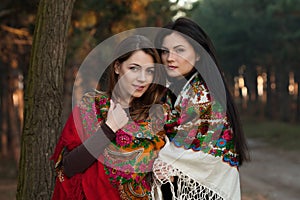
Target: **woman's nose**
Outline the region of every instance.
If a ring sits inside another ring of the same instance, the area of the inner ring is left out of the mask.
[[[167,60],[169,61],[173,61],[175,58],[175,53],[171,51],[170,51],[167,56]]]
[[[138,76],[138,80],[143,82],[146,81],[146,76],[144,71],[142,70],[141,70]]]

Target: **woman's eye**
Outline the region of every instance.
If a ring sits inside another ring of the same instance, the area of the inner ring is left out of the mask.
[[[147,70],[147,73],[152,75],[153,73],[154,75],[155,70],[154,69],[151,69]]]
[[[181,48],[179,48],[175,50],[177,54],[178,53],[181,53],[185,51],[185,49]]]
[[[161,54],[168,54],[170,52],[168,50],[164,49],[162,49],[161,52]]]
[[[138,67],[132,66],[129,68],[131,71],[138,71]]]

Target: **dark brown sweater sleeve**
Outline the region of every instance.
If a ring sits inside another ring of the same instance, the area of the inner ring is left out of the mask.
[[[81,173],[83,172],[96,161],[99,156],[104,150],[107,145],[115,138],[115,134],[111,129],[106,123],[103,123],[97,132],[89,138],[82,144],[71,151],[65,150],[65,151],[63,155],[63,160],[62,164],[64,169],[64,174],[69,178],[73,176],[77,173]]]

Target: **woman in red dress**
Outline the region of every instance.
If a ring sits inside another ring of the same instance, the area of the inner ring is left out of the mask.
[[[116,58],[110,66],[109,86],[107,91],[90,92],[84,95],[80,103],[75,106],[63,130],[56,147],[52,158],[56,164],[57,177],[52,200],[63,199],[113,200],[122,199],[151,199],[151,176],[149,176],[153,162],[164,143],[164,133],[162,126],[168,115],[168,105],[152,106],[159,103],[164,90],[165,78],[163,69],[155,63],[160,63],[159,55],[149,40],[143,36],[135,35],[127,38],[121,42],[115,51]]]

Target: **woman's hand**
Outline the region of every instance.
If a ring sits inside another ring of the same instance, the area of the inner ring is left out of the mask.
[[[125,125],[126,125],[129,119],[126,112],[124,110],[119,103],[115,104],[111,99],[110,102],[110,108],[109,108],[107,117],[106,124],[115,132],[120,129]]]

